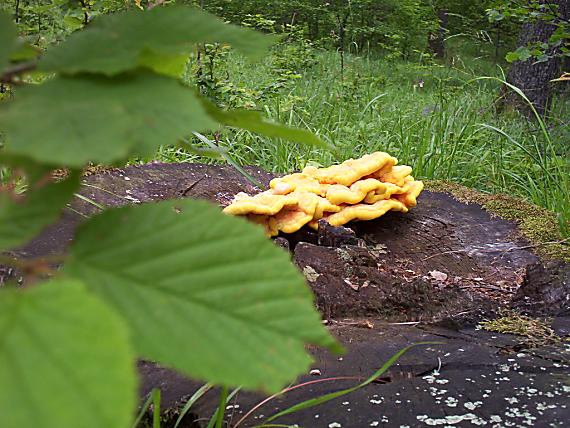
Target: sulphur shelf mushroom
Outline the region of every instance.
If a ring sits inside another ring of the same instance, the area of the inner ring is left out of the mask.
[[[423,189],[423,183],[414,179],[411,174],[412,168],[405,165],[397,165],[397,159],[383,152],[376,152],[357,159],[350,159],[338,165],[334,165],[327,168],[306,167],[301,173],[296,173],[273,179],[270,183],[270,189],[253,196],[242,193],[237,194],[232,202],[223,211],[227,214],[245,217],[249,220],[264,227],[267,236],[276,236],[279,232],[292,233],[306,225],[318,229],[318,220],[324,219],[334,226],[341,226],[351,221],[376,219],[389,211],[399,211],[405,213],[417,203],[417,198]]]

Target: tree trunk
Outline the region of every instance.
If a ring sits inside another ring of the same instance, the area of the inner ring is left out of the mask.
[[[430,51],[434,54],[436,58],[441,58],[442,60],[445,56],[445,47],[444,42],[446,29],[448,21],[448,13],[447,9],[442,9],[438,11],[439,27],[438,32],[430,32],[428,36],[428,44]]]
[[[507,76],[507,81],[522,90],[531,102],[540,116],[544,116],[548,112],[552,99],[552,86],[550,81],[559,76],[561,63],[560,59],[555,56],[545,62],[537,63],[535,59],[531,58],[525,61],[517,61],[511,67]],[[518,46],[526,46],[531,43],[539,42],[547,43],[557,26],[540,20],[535,22],[525,23],[522,27],[519,35]],[[500,107],[509,106],[519,111],[529,118],[533,118],[534,114],[529,104],[513,91],[507,88],[503,88],[503,99]],[[549,3],[557,4],[562,19],[568,19],[570,10],[570,0],[550,0]],[[552,55],[556,53],[552,48],[547,54]],[[547,0],[541,0],[542,4]]]

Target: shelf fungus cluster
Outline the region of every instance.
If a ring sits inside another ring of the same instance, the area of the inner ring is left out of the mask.
[[[251,197],[244,193],[237,194],[231,204],[224,209],[225,214],[244,216],[253,222],[264,226],[267,236],[276,236],[279,232],[288,233],[295,232],[305,225],[317,229],[319,219],[325,219],[333,226],[340,226],[354,220],[370,220],[380,217],[390,210],[405,212],[416,205],[416,199],[423,188],[423,183],[411,177],[412,168],[404,165],[397,166],[397,159],[383,152],[376,152],[357,159],[350,159],[338,165],[334,165],[327,168],[306,167],[301,173],[296,173],[273,179],[270,183],[270,189]]]

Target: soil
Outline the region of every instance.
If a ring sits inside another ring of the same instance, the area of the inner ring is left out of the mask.
[[[431,426],[563,426],[570,418],[568,377],[570,324],[569,294],[570,264],[560,260],[544,260],[534,253],[536,246],[521,235],[515,223],[490,214],[478,204],[461,202],[445,192],[426,191],[419,197],[418,206],[407,214],[390,213],[374,221],[352,223],[345,228],[321,228],[319,233],[307,229],[275,239],[275,243],[290,253],[315,293],[317,306],[333,332],[349,349],[342,358],[317,349],[311,349],[319,375],[301,375],[297,383],[339,376],[352,378],[313,384],[271,401],[239,426],[253,426],[266,416],[308,398],[347,387],[370,375],[396,351],[414,342],[437,341],[444,344],[413,348],[383,378],[352,394],[277,421],[306,427]],[[208,165],[156,163],[106,171],[86,177],[81,194],[107,207],[185,197],[203,198],[224,207],[240,191],[251,194],[261,191],[232,168]],[[155,386],[162,390],[165,426],[171,426],[183,404],[201,384],[151,362],[140,361],[142,398]],[[534,316],[546,316],[561,341],[534,348],[518,336],[488,332],[477,328],[479,321],[494,318],[506,307]],[[78,198],[59,221],[14,255],[26,258],[62,253],[72,240],[76,226],[99,208]],[[200,427],[218,403],[214,390],[196,404],[181,426]],[[251,393],[240,393],[227,414],[232,427],[244,412],[264,397]],[[7,280],[27,281],[23,273],[0,267],[0,285]],[[247,171],[265,187],[273,175],[250,167]]]

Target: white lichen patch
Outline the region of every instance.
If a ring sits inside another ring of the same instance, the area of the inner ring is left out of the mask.
[[[441,425],[445,427],[460,424],[467,421],[474,425],[485,425],[488,423],[483,419],[478,417],[472,413],[468,413],[461,415],[449,415],[443,418],[431,418],[426,415],[418,415],[417,418],[420,422],[424,422],[427,426],[439,426]]]
[[[494,423],[498,423],[502,422],[502,418],[498,415],[492,415],[490,418],[490,422]]]
[[[449,407],[457,407],[458,401],[456,398],[452,397],[447,397],[446,401],[445,399],[445,404]]]
[[[464,407],[472,411],[476,409],[482,405],[484,403],[481,401],[476,401],[474,402],[466,402],[464,403]]]

